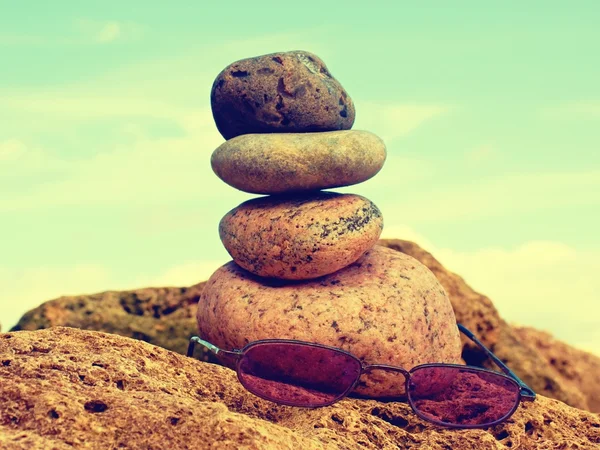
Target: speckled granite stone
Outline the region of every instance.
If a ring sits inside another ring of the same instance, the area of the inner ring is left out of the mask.
[[[315,190],[352,185],[365,181],[377,174],[384,164],[386,157],[386,147],[382,140],[374,134],[367,131],[346,130],[318,133],[289,133],[249,134],[236,137],[225,142],[213,152],[211,162],[214,172],[226,183],[245,192],[261,194],[275,194]]]
[[[332,273],[354,262],[376,243],[382,231],[383,219],[380,210],[367,199],[358,195],[327,192],[315,192],[304,195],[263,197],[245,202],[231,211],[221,220],[219,228],[221,240],[235,262],[245,269],[259,276],[295,280],[315,278]]]
[[[301,51],[291,51],[270,54],[244,59],[233,63],[224,69],[215,79],[211,92],[211,103],[214,120],[219,131],[226,140],[239,135],[253,133],[330,131],[351,129],[355,116],[354,103],[341,85],[331,74],[321,59],[312,53]]]
[[[225,349],[241,348],[250,341],[269,338],[282,338],[303,340],[342,348],[353,353],[367,364],[391,364],[409,369],[419,364],[434,362],[459,363],[461,355],[461,343],[453,310],[445,291],[431,272],[413,257],[376,245],[355,263],[333,274],[315,280],[288,282],[258,278],[231,262],[218,269],[207,282],[198,305],[197,315],[199,332],[202,337]],[[404,390],[397,376],[379,374],[379,376],[364,377],[356,391],[360,394],[375,397],[396,394]]]

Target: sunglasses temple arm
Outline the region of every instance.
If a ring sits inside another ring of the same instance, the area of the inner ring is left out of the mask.
[[[197,336],[190,337],[187,353],[187,357],[194,357],[194,350],[197,343],[205,347],[209,350],[216,355],[219,353],[220,349],[212,344],[208,342],[203,340]]]
[[[489,349],[469,330],[461,324],[457,324],[460,331],[480,347],[495,364],[507,375],[514,379],[520,385],[522,398],[525,400],[534,400],[536,396],[535,392],[524,382],[501,360]]]
[[[188,347],[187,354],[188,357],[193,357],[196,344],[200,344],[206,348],[221,360],[222,363],[228,367],[235,368],[237,361],[242,355],[242,351],[229,351],[223,350],[219,348],[211,343],[203,340],[197,336],[192,336],[190,340]]]

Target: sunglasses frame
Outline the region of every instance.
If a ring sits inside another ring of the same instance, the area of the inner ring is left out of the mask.
[[[405,377],[405,389],[407,401],[414,413],[423,420],[443,427],[464,429],[492,427],[508,419],[518,408],[522,401],[530,402],[535,400],[536,396],[535,392],[525,383],[471,332],[461,324],[457,324],[459,330],[485,352],[488,357],[501,369],[503,373],[483,368],[466,365],[442,363],[429,363],[416,366],[409,370],[396,366],[381,364],[363,364],[358,357],[347,351],[339,348],[316,343],[286,339],[267,339],[254,341],[249,343],[241,349],[230,350],[224,350],[194,335],[190,340],[187,356],[193,357],[196,343],[202,345],[221,359],[223,363],[232,368],[234,367],[239,381],[246,390],[256,396],[277,404],[311,409],[329,406],[348,396],[356,387],[363,375],[373,370],[381,370],[400,373]],[[329,402],[313,406],[298,405],[292,402],[276,400],[256,392],[247,386],[240,374],[240,364],[248,349],[265,344],[291,344],[323,349],[340,353],[356,361],[361,369],[352,385],[338,396]],[[489,423],[472,425],[462,425],[447,423],[429,418],[422,414],[414,404],[410,394],[409,385],[412,374],[420,369],[436,367],[455,368],[468,372],[487,373],[501,377],[518,388],[518,397],[512,409],[501,418]]]

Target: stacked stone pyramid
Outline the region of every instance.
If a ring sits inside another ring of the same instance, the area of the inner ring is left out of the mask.
[[[208,281],[199,302],[197,317],[200,336],[225,349],[241,348],[253,340],[272,338],[295,339],[343,348],[369,364],[389,364],[408,368],[427,362],[459,362],[461,346],[453,310],[444,290],[431,272],[412,257],[376,245],[383,227],[382,213],[370,200],[358,195],[329,192],[322,189],[358,184],[376,175],[385,163],[386,149],[382,140],[371,132],[351,130],[355,115],[353,101],[318,56],[304,51],[292,51],[245,59],[229,65],[216,77],[211,94],[211,104],[216,125],[226,142],[214,151],[211,161],[214,172],[230,186],[249,193],[266,195],[243,203],[230,211],[221,221],[219,227],[220,238],[233,260],[216,271]],[[403,385],[403,380],[377,380],[375,376],[357,387],[357,393],[374,397],[389,394],[390,385]]]

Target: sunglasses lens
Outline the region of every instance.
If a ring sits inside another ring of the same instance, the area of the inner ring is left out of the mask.
[[[441,366],[430,366],[416,369],[412,372],[408,386],[408,395],[409,401],[417,412],[423,417],[430,421],[449,426],[478,427],[483,427],[505,419],[512,414],[518,405],[520,395],[518,384],[511,379],[502,375],[468,368]]]
[[[238,376],[243,386],[249,391],[260,397],[276,402],[296,406],[314,407],[328,404],[343,396],[353,385],[361,373],[361,363],[351,356],[339,351],[298,343],[258,343],[248,348],[238,365]]]

